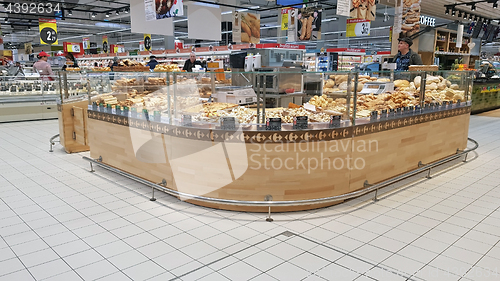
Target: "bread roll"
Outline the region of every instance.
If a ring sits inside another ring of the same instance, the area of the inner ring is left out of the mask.
[[[406,80],[397,80],[395,81],[394,82],[394,86],[399,88],[400,87],[408,87],[410,86],[410,82]]]

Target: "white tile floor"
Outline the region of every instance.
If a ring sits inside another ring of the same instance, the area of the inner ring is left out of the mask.
[[[335,206],[317,210],[273,215],[275,222],[266,222],[264,214],[240,213],[208,209],[188,204],[161,193],[157,194],[157,202],[149,201],[150,189],[99,168],[96,173],[88,173],[89,164],[81,159],[82,154],[65,154],[59,145],[52,154],[48,152],[48,139],[58,132],[57,120],[0,124],[0,280],[258,280],[469,280],[500,280],[500,118],[472,116],[469,135],[481,144],[476,155],[470,155],[471,161],[432,178],[382,196],[383,200],[373,203],[370,195]]]

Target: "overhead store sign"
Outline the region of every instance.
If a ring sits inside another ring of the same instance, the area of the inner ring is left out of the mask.
[[[181,16],[183,15],[183,0],[144,0],[145,12],[146,21],[149,21],[166,18]]]
[[[203,5],[194,4],[190,4],[188,10],[188,38],[195,39],[210,40],[221,41],[222,37],[221,30],[221,9],[219,8],[210,7]]]
[[[282,8],[281,11],[281,30],[288,30],[289,16],[289,12],[294,9],[290,8]]]
[[[420,30],[420,23],[421,19],[420,15],[421,5],[421,0],[415,0],[411,1],[404,1],[403,10],[401,30],[402,34],[402,37],[409,37],[416,33]]]
[[[431,17],[425,16],[420,16],[420,24],[423,25],[432,26],[430,27],[435,27],[435,23],[436,19]]]
[[[350,15],[350,10],[351,0],[338,0],[337,3],[337,9],[336,14],[342,16],[349,17]]]
[[[256,44],[260,42],[260,15],[258,14],[239,12],[237,11],[233,13],[233,28],[232,32],[233,36],[233,41],[236,42],[248,43],[252,43]]]
[[[83,43],[65,42],[63,42],[63,46],[64,52],[69,53],[83,53]]]
[[[24,46],[25,50],[25,54],[29,55],[33,53],[33,49],[32,44],[30,41],[29,43],[25,43]]]
[[[39,24],[40,40],[41,44],[45,44],[49,45],[58,44],[57,29],[57,23],[55,19],[46,19],[40,18],[39,20]]]
[[[313,41],[321,39],[322,8],[317,6],[315,7],[309,7],[298,9],[297,20],[297,36],[296,41]]]
[[[151,34],[144,34],[144,49],[147,51],[151,51],[152,47],[152,43]]]
[[[103,53],[108,53],[109,51],[109,46],[107,34],[106,36],[105,34],[102,38],[102,49]]]
[[[110,51],[113,53],[121,53],[125,52],[125,49],[123,45],[119,45],[111,44],[110,47]]]
[[[259,44],[255,47],[260,48],[273,48],[290,49],[305,49],[305,45],[289,44],[270,43],[267,43],[263,44]]]
[[[350,12],[349,16],[350,18],[359,19],[365,19],[371,21],[375,20],[376,16],[376,1],[372,0],[368,1],[352,0],[350,2]]]
[[[346,37],[370,36],[370,22],[369,20],[357,19],[349,19],[347,20],[346,31]]]
[[[89,49],[90,49],[90,38],[88,37],[84,37],[82,41],[83,47],[84,50]]]

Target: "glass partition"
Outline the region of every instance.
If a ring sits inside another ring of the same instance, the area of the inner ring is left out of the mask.
[[[94,108],[102,107],[111,108],[111,112],[116,114],[116,108],[120,109],[120,114],[127,114],[131,117],[160,116],[157,120],[180,126],[196,126],[215,129],[221,127],[222,123],[228,121],[243,125],[243,129],[254,130],[264,129],[272,121],[280,120],[280,130],[294,130],[298,128],[297,122],[302,124],[305,118],[307,126],[299,129],[318,129],[351,126],[411,114],[420,114],[428,110],[444,110],[470,100],[471,75],[467,72],[449,71],[426,72],[421,71],[398,73],[388,71],[366,72],[302,72],[297,70],[289,71],[243,72],[132,72],[88,73],[85,78],[68,74],[69,89],[85,90],[90,93]],[[70,82],[76,79],[88,82],[88,89],[80,82]]]
[[[37,77],[10,76],[0,76],[0,98],[14,98],[18,97],[41,96],[53,96],[57,94],[56,87],[57,81],[43,81]]]

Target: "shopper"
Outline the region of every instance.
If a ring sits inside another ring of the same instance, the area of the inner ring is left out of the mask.
[[[114,57],[113,60],[113,62],[111,66],[110,67],[111,71],[115,71],[113,69],[115,66],[119,66],[119,61],[118,57]]]
[[[43,51],[38,54],[39,61],[38,59],[38,61],[34,63],[33,68],[35,71],[39,73],[42,80],[43,81],[54,81],[54,74],[52,71],[50,63],[48,63],[48,59],[49,55],[45,52]]]
[[[155,68],[157,64],[158,66],[158,61],[157,61],[155,56],[154,55],[150,56],[150,61],[145,65],[148,66],[149,66],[150,70],[154,70],[154,68]]]
[[[24,70],[20,62],[16,62],[15,65],[16,70],[16,74],[13,76],[25,76]]]
[[[188,72],[192,72],[192,70],[195,65],[199,65],[202,66],[202,63],[198,60],[196,60],[196,56],[194,52],[190,54],[190,58],[184,63],[183,71],[184,70]]]
[[[413,42],[411,38],[408,37],[398,38],[398,54],[393,58],[396,63],[396,71],[408,71],[410,65],[423,65],[422,59],[418,53],[412,51],[410,47],[412,46]]]
[[[63,71],[66,70],[67,67],[76,68],[78,67],[77,61],[72,53],[68,53],[65,55],[66,61],[65,65],[62,68]]]

